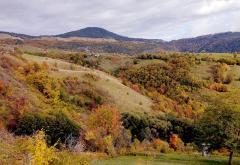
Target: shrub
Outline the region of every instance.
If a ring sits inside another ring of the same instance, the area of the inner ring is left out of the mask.
[[[0,81],[0,97],[1,95],[4,96],[11,96],[12,92],[12,86],[9,84],[8,84],[5,82],[1,80]]]
[[[100,80],[100,77],[97,75],[89,73],[85,73],[87,74],[84,74],[84,77],[89,79],[93,81],[97,81]]]
[[[216,83],[224,83],[225,77],[226,79],[227,71],[229,70],[229,66],[226,64],[219,64],[212,66],[212,72],[213,78]]]
[[[134,58],[133,63],[135,65],[139,63],[139,60],[135,59]]]
[[[4,56],[0,56],[0,66],[3,68],[13,70],[17,69],[20,65],[19,61],[15,58],[10,55],[2,55]]]
[[[192,143],[187,143],[184,150],[185,150],[185,152],[189,153],[193,153],[193,152],[198,150],[198,146],[197,148],[196,144]]]
[[[0,80],[0,95],[5,96],[9,95],[11,91],[10,88],[10,86],[4,82],[5,81]]]
[[[79,81],[77,77],[66,77],[62,82],[62,87],[60,91],[60,99],[66,102],[69,102],[78,106],[83,107],[84,107],[91,110],[99,105],[103,104],[104,100],[102,97],[103,96],[107,96],[107,94],[102,91],[98,89],[95,89],[91,84],[87,82],[83,82]]]
[[[90,159],[89,155],[78,154],[67,151],[60,151],[62,152],[57,152],[57,155],[58,159],[55,159],[52,163],[52,164],[61,165],[90,165],[90,162],[89,164],[91,157]],[[94,154],[96,154],[95,152]]]
[[[115,144],[113,145],[117,148],[125,148],[130,146],[131,144],[132,137],[131,134],[130,130],[125,129],[121,129],[119,135],[116,140]]]
[[[170,136],[169,142],[169,146],[175,150],[176,151],[183,151],[184,149],[184,144],[182,140],[180,140],[182,139],[177,136],[179,135],[173,134]]]
[[[140,146],[140,141],[138,139],[134,139],[132,145],[131,143],[130,152],[132,153],[136,153],[138,150]]]
[[[5,84],[1,79],[0,81],[0,93],[2,94],[5,88]]]
[[[237,60],[235,59],[231,59],[221,58],[217,60],[217,62],[224,63],[228,65],[233,65],[237,64]]]
[[[45,135],[43,131],[39,131],[34,135],[32,143],[29,147],[32,153],[33,157],[31,161],[31,164],[36,165],[43,165],[43,164],[47,165],[52,162],[53,162],[54,159],[58,159],[57,158],[55,151],[56,153],[54,146],[48,147],[45,140]]]
[[[210,89],[214,90],[218,92],[228,92],[228,90],[227,86],[219,83],[214,83],[210,85],[209,88]]]
[[[26,76],[30,74],[31,74],[42,71],[46,71],[47,69],[47,64],[43,63],[45,64],[41,65],[35,62],[31,62],[33,63],[28,63],[24,65],[23,66],[21,69],[21,73],[25,75]]]
[[[152,142],[153,148],[159,152],[164,153],[166,153],[170,151],[169,144],[166,142],[159,139],[154,139]]]
[[[230,84],[234,79],[234,77],[232,73],[228,73],[224,81],[225,84]]]
[[[32,85],[48,99],[52,99],[55,103],[59,98],[60,94],[60,84],[58,80],[49,76],[48,75],[47,73],[43,72],[39,72],[32,74],[28,76],[27,77],[27,81]]]

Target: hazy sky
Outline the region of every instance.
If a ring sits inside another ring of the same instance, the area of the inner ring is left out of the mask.
[[[168,40],[195,36],[212,33],[231,31],[240,31],[240,0],[0,0],[0,30],[29,34],[31,35],[56,34],[80,29],[88,26],[101,27],[119,34],[132,37],[149,38],[155,38]]]

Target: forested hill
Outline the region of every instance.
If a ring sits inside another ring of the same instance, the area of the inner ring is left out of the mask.
[[[170,48],[177,51],[184,52],[188,51],[191,52],[222,52],[220,53],[227,52],[239,52],[240,50],[240,32],[227,32],[225,33],[221,33],[208,35],[196,37],[197,38],[192,38],[176,40],[169,42]]]

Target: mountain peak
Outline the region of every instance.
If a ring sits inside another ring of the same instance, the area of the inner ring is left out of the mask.
[[[112,39],[128,41],[129,39],[128,37],[122,36],[114,33],[102,28],[98,27],[88,27],[83,29],[82,29],[65,33],[63,34],[57,35],[57,37],[69,38],[70,37],[79,37],[96,38]]]

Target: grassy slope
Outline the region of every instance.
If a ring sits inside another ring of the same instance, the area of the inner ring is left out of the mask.
[[[198,155],[194,155],[180,154],[175,153],[173,154],[168,154],[155,157],[137,156],[125,156],[104,160],[92,161],[92,165],[223,165],[227,164],[227,160],[228,158],[224,156],[213,156],[208,158],[202,157]],[[234,157],[233,160],[233,164],[236,165],[240,165],[240,158],[238,157]]]
[[[121,81],[105,73],[100,71],[87,68],[78,65],[74,65],[74,70],[70,69],[72,64],[59,60],[57,60],[49,58],[34,56],[25,54],[23,56],[25,59],[35,61],[40,63],[45,62],[49,64],[51,66],[57,65],[58,71],[54,71],[53,74],[57,76],[76,76],[82,80],[88,81],[86,78],[86,73],[88,73],[96,75],[100,78],[98,81],[90,82],[91,83],[96,87],[99,89],[103,90],[109,96],[108,99],[109,103],[113,102],[121,112],[129,111],[144,112],[149,112],[151,111],[152,101],[148,98],[136,92],[130,88],[122,84]]]
[[[231,84],[227,85],[229,90],[228,92],[224,92],[222,93],[207,89],[203,89],[198,93],[196,94],[199,95],[200,93],[201,98],[203,101],[212,103],[217,102],[220,100],[223,102],[227,103],[225,104],[230,104],[237,105],[239,108],[240,106],[239,102],[240,98],[240,94],[239,96],[240,90],[240,80],[239,82],[240,74],[240,66],[231,66],[229,72],[233,73],[234,77],[234,81]],[[203,63],[192,68],[192,72],[197,76],[206,80],[212,77],[211,70],[211,66],[215,64],[211,62],[203,62]],[[215,56],[218,57],[219,55]]]

